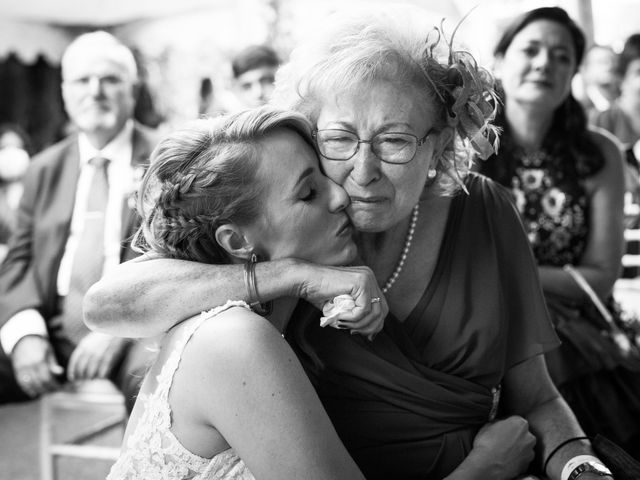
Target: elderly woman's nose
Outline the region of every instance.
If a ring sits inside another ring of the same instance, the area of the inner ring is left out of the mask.
[[[373,151],[370,143],[361,143],[358,151],[353,158],[353,167],[350,175],[355,182],[360,185],[366,185],[380,177],[380,170],[381,160],[377,157]]]

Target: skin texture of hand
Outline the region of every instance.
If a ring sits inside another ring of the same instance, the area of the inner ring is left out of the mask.
[[[339,295],[348,294],[354,299],[356,306],[351,311],[340,314],[338,318],[340,327],[347,329],[371,339],[383,328],[384,322],[389,309],[385,298],[372,271],[367,267],[328,267],[308,264],[314,271],[305,277],[305,282],[300,288],[299,297],[308,301],[321,310],[325,302]],[[379,302],[370,302],[374,298],[380,298]]]
[[[525,472],[535,455],[534,449],[536,440],[529,430],[528,423],[524,418],[517,416],[513,416],[489,423],[482,427],[474,439],[473,448],[469,456],[476,456],[483,459],[483,463],[491,470],[489,478],[510,480],[517,477]]]
[[[28,335],[19,341],[15,346],[11,355],[13,370],[18,383],[24,392],[31,397],[35,397],[49,391],[57,390],[60,386],[60,384],[56,377],[63,373],[63,368],[58,364],[48,339],[37,335]]]
[[[97,378],[104,378],[108,376],[116,363],[120,360],[123,353],[124,347],[128,344],[129,340],[111,336],[106,334],[95,332],[91,332],[82,339],[71,355],[67,369],[67,376],[70,381],[81,380],[85,380]]]

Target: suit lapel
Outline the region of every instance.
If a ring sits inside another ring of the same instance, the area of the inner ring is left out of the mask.
[[[74,137],[73,141],[69,143],[65,154],[61,155],[59,178],[53,182],[56,191],[56,195],[52,195],[50,200],[56,204],[51,206],[51,210],[59,212],[69,226],[70,224],[74,208],[75,198],[80,170],[79,161],[79,152],[77,138]],[[61,184],[65,188],[58,188]],[[74,188],[69,188],[65,186],[74,186]]]

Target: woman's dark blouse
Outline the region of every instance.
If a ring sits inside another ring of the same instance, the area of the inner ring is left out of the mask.
[[[469,195],[459,194],[453,200],[436,269],[419,303],[402,324],[390,314],[381,332],[372,343],[345,331],[319,327],[318,312],[302,304],[289,328],[288,339],[305,336],[322,363],[321,369],[293,342],[341,439],[368,479],[436,479],[445,477],[458,466],[470,451],[475,434],[494,414],[500,384],[508,368],[558,346],[558,340],[549,322],[532,254],[518,214],[510,201],[508,192],[484,177],[472,173],[466,181]]]

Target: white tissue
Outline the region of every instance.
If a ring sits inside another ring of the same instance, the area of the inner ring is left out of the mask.
[[[333,300],[327,301],[323,307],[323,316],[320,320],[320,326],[322,327],[331,326],[338,329],[338,316],[343,313],[352,311],[355,307],[355,300],[350,295],[344,294],[335,297]]]

